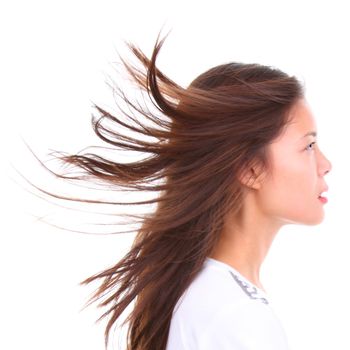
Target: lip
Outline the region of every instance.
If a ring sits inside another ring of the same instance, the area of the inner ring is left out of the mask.
[[[325,197],[318,197],[319,200],[324,204],[328,202],[328,199]]]
[[[324,192],[327,192],[329,188],[328,187],[327,185],[322,189],[321,190],[319,193],[319,195]]]
[[[328,201],[329,200],[325,197],[323,197],[319,195],[318,198],[323,204],[327,203]],[[326,185],[322,191],[321,190],[320,194],[324,192],[327,192],[328,190],[328,186]]]

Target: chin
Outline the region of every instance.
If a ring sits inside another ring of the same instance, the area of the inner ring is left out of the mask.
[[[313,226],[321,224],[324,220],[324,211],[317,213],[317,215],[310,215],[306,217],[305,215],[302,217],[297,217],[289,218],[284,220],[284,224],[304,225]]]
[[[323,210],[321,214],[316,216],[310,217],[306,220],[305,220],[304,224],[312,226],[321,224],[324,220],[324,213]]]

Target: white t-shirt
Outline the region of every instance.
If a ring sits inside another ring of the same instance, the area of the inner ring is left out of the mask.
[[[207,257],[201,270],[177,302],[173,312],[166,350],[289,350],[286,334],[280,321],[271,307],[271,302],[264,291],[253,284],[231,266],[218,260]]]

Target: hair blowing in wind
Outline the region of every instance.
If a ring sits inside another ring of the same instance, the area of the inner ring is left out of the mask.
[[[235,62],[218,65],[201,74],[186,88],[181,87],[159,70],[155,64],[165,38],[157,37],[150,59],[135,45],[128,43],[130,52],[137,60],[137,64],[131,64],[125,57],[122,61],[128,75],[148,100],[137,101],[127,97],[126,92],[117,87],[115,91],[122,100],[124,107],[118,105],[120,112],[112,114],[95,104],[99,117],[93,119],[93,127],[96,135],[115,149],[144,154],[144,158],[137,161],[123,163],[90,153],[59,156],[63,162],[77,167],[115,191],[148,191],[155,194],[153,199],[131,203],[134,205],[155,204],[155,210],[145,215],[129,215],[139,218],[141,224],[137,231],[131,248],[115,265],[86,279],[83,284],[99,281],[99,286],[90,300],[105,309],[101,317],[108,320],[105,333],[107,347],[112,329],[127,306],[134,301],[134,306],[127,318],[127,350],[165,350],[173,310],[177,302],[201,268],[204,261],[214,248],[219,239],[226,217],[239,212],[245,192],[245,187],[240,180],[244,170],[256,164],[264,171],[270,170],[267,146],[281,134],[289,121],[289,112],[295,102],[304,95],[303,87],[296,77],[288,75],[277,68],[253,63],[248,64]],[[121,126],[130,130],[133,136],[119,132]],[[65,200],[80,200],[57,195],[46,193]],[[55,174],[61,178],[73,178]],[[75,179],[84,180],[78,174]],[[113,204],[124,205],[118,201]]]

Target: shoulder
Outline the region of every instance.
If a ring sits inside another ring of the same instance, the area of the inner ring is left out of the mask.
[[[247,299],[247,296],[233,278],[229,271],[210,264],[204,264],[202,269],[195,278],[187,289],[182,295],[174,309],[174,315],[186,317],[187,322],[189,322],[188,316],[192,315],[201,320],[211,319],[214,313],[224,305],[232,303],[232,302],[237,303]]]
[[[179,300],[174,309],[171,322],[167,350],[197,349],[206,350],[223,349],[221,350],[232,349],[287,350],[285,335],[282,327],[269,304],[263,302],[263,300],[249,294],[242,285],[225,266],[215,263],[206,263]]]
[[[279,320],[269,305],[260,302],[256,300],[247,300],[225,305],[216,312],[203,330],[198,345],[198,349],[213,349],[217,348],[224,349],[228,349],[232,348],[252,350],[288,350],[287,339],[284,330]]]
[[[202,268],[190,285],[178,301],[174,309],[174,314],[179,315],[193,314],[197,315],[201,314],[198,318],[202,319],[205,317],[211,318],[212,314],[222,307],[228,304],[233,305],[238,304],[247,300],[255,300],[263,303],[268,304],[267,296],[262,290],[258,289],[237,271],[230,266],[226,264],[213,259],[206,259]]]

